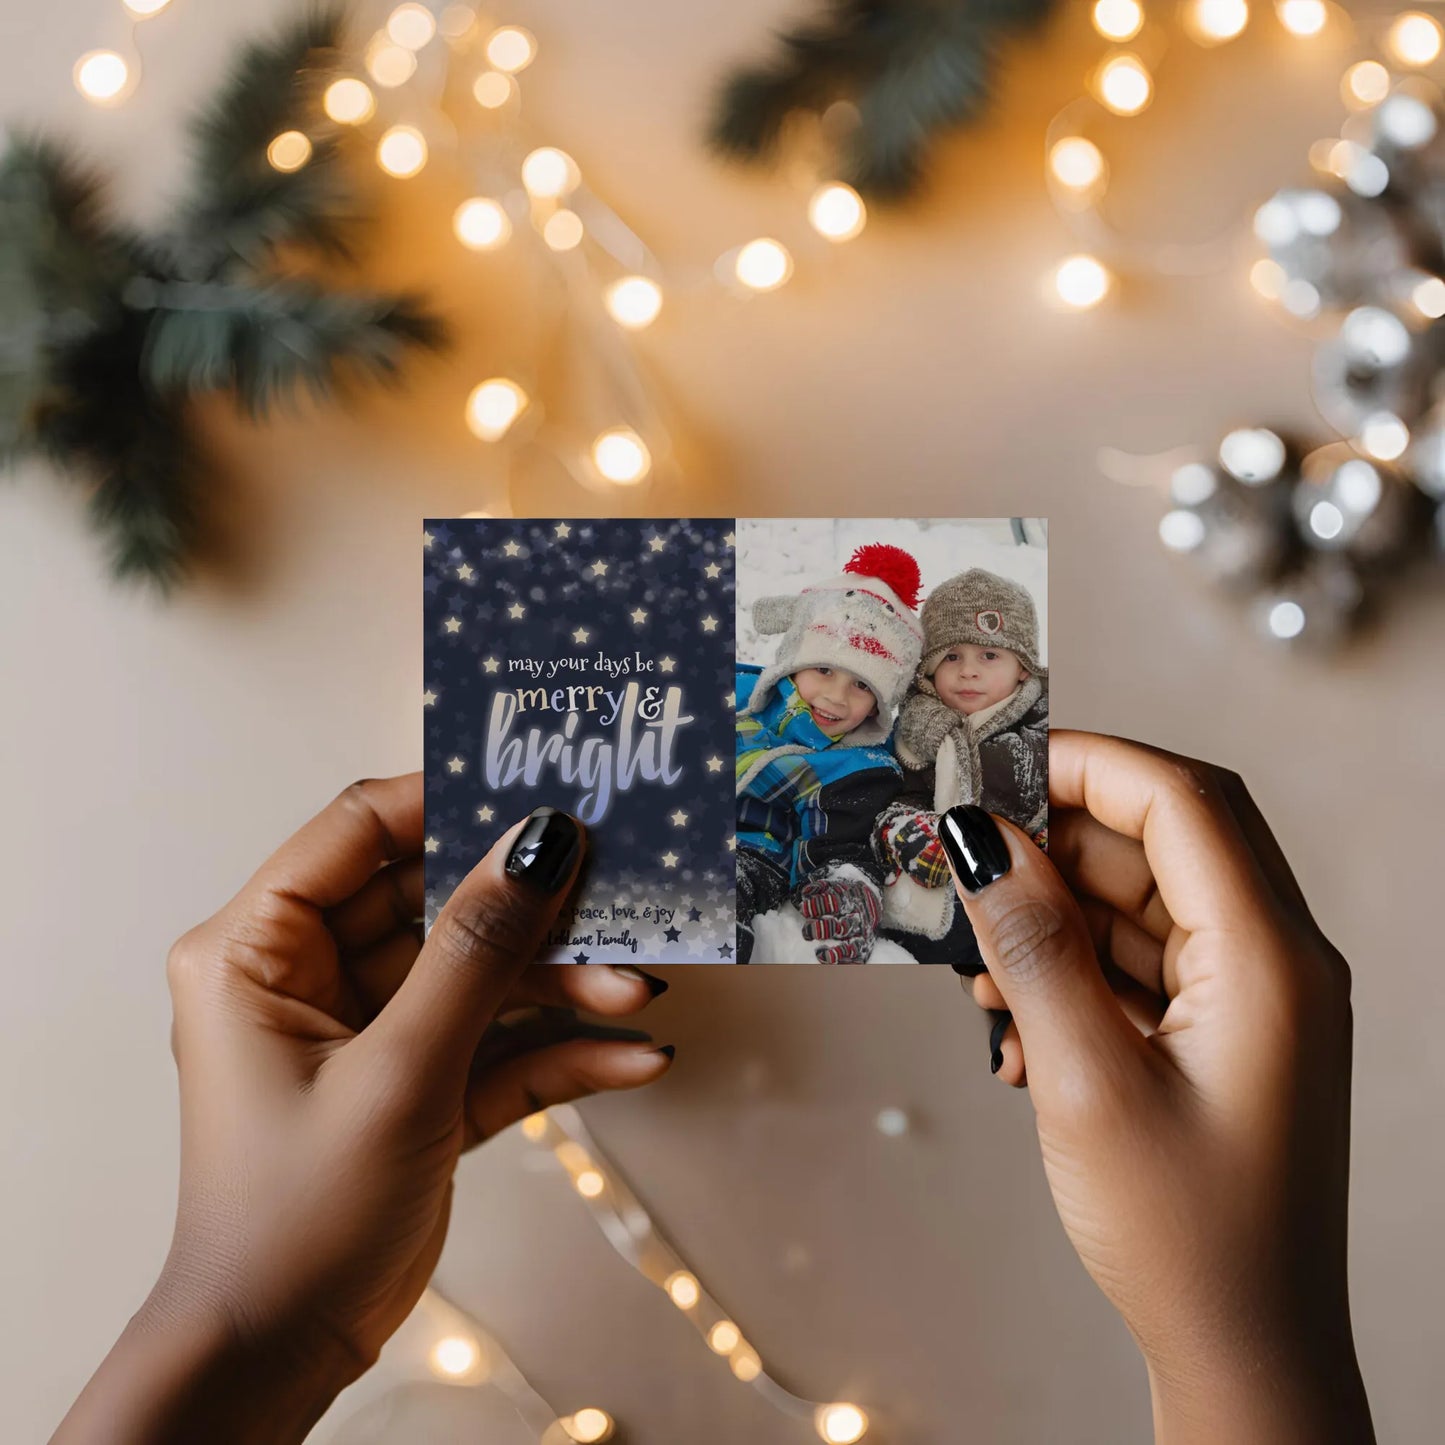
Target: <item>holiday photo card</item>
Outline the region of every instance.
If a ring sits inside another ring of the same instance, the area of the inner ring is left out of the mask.
[[[463,519],[428,520],[423,533],[425,645],[426,909],[428,927],[458,882],[508,828],[540,805],[572,812],[588,829],[586,860],[539,957],[554,963],[966,963],[977,954],[936,832],[938,814],[958,802],[978,803],[1047,840],[1046,524],[1038,519]]]

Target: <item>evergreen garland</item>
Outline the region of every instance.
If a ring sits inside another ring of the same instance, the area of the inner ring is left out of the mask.
[[[196,151],[192,182],[167,231],[145,237],[106,215],[101,181],[53,143],[39,137],[16,137],[0,162],[0,462],[37,455],[93,481],[91,512],[119,579],[148,579],[166,590],[181,577],[201,522],[207,468],[187,421],[187,401],[202,393],[229,389],[248,416],[260,419],[297,393],[330,396],[351,376],[394,379],[409,347],[440,348],[445,330],[415,297],[328,290],[293,271],[306,258],[350,259],[350,237],[361,221],[342,176],[335,128],[324,122],[320,94],[338,71],[341,11],[330,7],[313,11],[272,40],[250,44],[211,106],[192,124]],[[306,132],[314,148],[306,166],[280,173],[266,159],[270,140],[290,128]]]
[[[722,154],[753,163],[775,155],[787,118],[799,109],[820,112],[839,99],[857,105],[859,122],[842,144],[837,173],[867,198],[899,200],[918,188],[930,142],[939,133],[975,119],[988,105],[993,59],[1008,37],[1036,25],[1049,11],[1055,0],[827,0],[826,14],[781,33],[777,53],[769,62],[734,73],[720,89],[709,131],[710,144]]]

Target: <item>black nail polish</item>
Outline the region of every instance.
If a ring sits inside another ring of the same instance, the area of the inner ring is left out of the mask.
[[[1004,1011],[997,1011],[994,1015],[994,1021],[990,1031],[989,1043],[991,1054],[995,1056],[999,1054],[1004,1037],[1012,1020],[1011,1013]]]
[[[578,824],[568,815],[548,807],[541,807],[531,814],[516,839],[504,865],[505,874],[544,894],[554,894],[568,881],[581,846],[581,833]]]
[[[675,1058],[676,1046],[672,1044],[667,1045],[659,1046],[655,1051],[664,1055],[670,1059]]]
[[[962,805],[950,809],[941,816],[938,832],[961,885],[971,893],[975,893],[1007,874],[1010,864],[1007,845],[995,821],[984,809],[971,805]]]
[[[1002,1066],[1004,1061],[1004,1057],[1000,1049],[996,1049],[991,1053],[990,1066],[991,1074],[997,1074]]]
[[[639,969],[638,971],[641,975],[653,997],[655,998],[666,992],[669,987],[668,981]]]

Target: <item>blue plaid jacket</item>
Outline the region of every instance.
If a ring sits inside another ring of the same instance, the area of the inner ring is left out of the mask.
[[[781,678],[766,706],[756,714],[742,714],[762,669],[754,664],[736,665],[736,777],[738,847],[764,854],[789,870],[792,887],[826,870],[849,863],[881,885],[884,876],[870,843],[875,819],[901,790],[903,773],[889,746],[841,747],[818,727],[790,678]]]

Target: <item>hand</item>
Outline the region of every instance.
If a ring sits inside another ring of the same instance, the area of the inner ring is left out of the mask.
[[[998,1077],[1030,1089],[1048,1179],[1064,1226],[1088,1271],[1126,1320],[1148,1363],[1161,1442],[1358,1444],[1374,1439],[1353,1345],[1345,1288],[1351,1030],[1349,969],[1315,924],[1282,853],[1239,779],[1214,767],[1112,738],[1055,730],[1050,743],[1052,862],[1017,829],[976,809],[950,810],[939,825],[989,972],[971,984],[978,1004],[1013,1014],[993,1053]]]
[[[938,814],[926,811],[894,814],[884,826],[884,851],[892,866],[925,888],[935,888],[949,883],[951,879],[946,855],[937,835]]]
[[[55,1439],[165,1439],[153,1398],[126,1409],[124,1375],[172,1376],[169,1390],[198,1397],[163,1419],[177,1439],[299,1439],[336,1390],[367,1368],[424,1289],[443,1246],[458,1155],[530,1112],[592,1092],[646,1084],[667,1071],[671,1057],[640,1034],[580,1024],[572,1007],[618,1017],[642,1009],[667,984],[629,968],[529,965],[575,876],[584,840],[572,819],[544,810],[510,830],[458,886],[422,945],[413,926],[423,907],[423,786],[417,775],[354,784],[280,849],[226,908],[177,942],[168,961],[181,1099],[181,1179],[174,1242],[155,1291]],[[520,836],[517,854],[531,862],[517,877],[504,866]],[[175,1362],[174,1349],[195,1350],[194,1370]]]
[[[796,905],[804,920],[802,932],[805,940],[825,943],[814,952],[821,963],[828,964],[865,963],[871,954],[881,918],[881,900],[878,888],[863,880],[833,876],[814,880],[802,885],[797,892]]]

